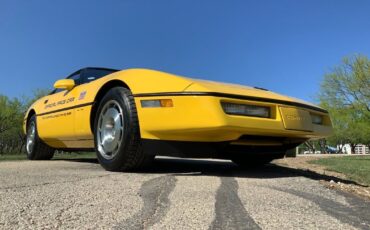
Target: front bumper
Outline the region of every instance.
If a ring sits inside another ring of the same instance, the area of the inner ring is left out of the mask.
[[[242,136],[257,136],[284,137],[294,139],[301,139],[320,138],[328,136],[332,133],[332,128],[330,118],[328,114],[324,112],[309,108],[304,108],[288,104],[249,100],[224,97],[201,95],[165,95],[161,96],[135,96],[135,100],[138,112],[141,136],[144,139],[178,141],[205,142],[234,142],[237,144],[252,145],[256,144],[252,141],[243,140]],[[271,108],[271,118],[266,118],[252,117],[236,115],[229,115],[224,112],[221,106],[221,101],[233,103],[248,104],[260,106],[267,106]],[[305,121],[295,120],[295,129],[287,128],[286,120],[284,121],[282,109],[286,108],[322,116],[324,121],[322,125],[313,124],[312,121],[306,119]],[[156,99],[172,99],[173,103],[173,107],[145,108],[141,107],[140,100],[154,100]],[[261,141],[257,144],[263,145],[264,144],[273,145],[267,141]],[[300,123],[304,128],[300,129]]]

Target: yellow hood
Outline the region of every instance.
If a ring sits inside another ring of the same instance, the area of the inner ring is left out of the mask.
[[[188,79],[193,82],[183,91],[188,92],[204,92],[225,94],[236,95],[244,96],[254,98],[263,98],[296,103],[300,103],[304,104],[321,109],[321,108],[313,104],[296,98],[290,97],[272,92],[267,90],[255,88],[252,87],[235,84],[226,83],[210,81],[197,79]]]

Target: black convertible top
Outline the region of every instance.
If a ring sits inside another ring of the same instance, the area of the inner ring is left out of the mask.
[[[120,70],[108,68],[100,67],[87,67],[80,69],[76,71],[69,75],[68,76],[67,78],[73,75],[75,75],[75,74],[87,69],[91,69],[102,70],[111,71],[112,73],[115,72],[121,71]]]

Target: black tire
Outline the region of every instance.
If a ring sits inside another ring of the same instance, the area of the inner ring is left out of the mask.
[[[95,117],[94,126],[94,138],[97,157],[102,167],[109,171],[130,171],[142,169],[150,163],[154,156],[145,155],[142,149],[139,124],[135,102],[132,94],[128,89],[121,87],[114,87],[108,91],[99,103],[99,106]],[[105,141],[100,141],[104,138],[108,139],[103,135],[109,132],[108,127],[108,110],[111,109],[116,110],[121,118],[122,130],[117,133],[116,120],[112,120],[110,126],[112,134],[108,135],[111,142],[117,144],[118,146],[110,152],[106,149],[111,146],[105,147]],[[115,140],[118,136],[119,139]],[[101,124],[107,124],[106,126]]]
[[[47,145],[39,138],[37,128],[36,117],[34,114],[29,120],[27,124],[27,131],[26,150],[27,158],[30,160],[50,160],[54,155],[55,150]],[[30,145],[30,141],[32,141],[33,139],[33,146]],[[32,136],[32,132],[34,132],[33,134]]]

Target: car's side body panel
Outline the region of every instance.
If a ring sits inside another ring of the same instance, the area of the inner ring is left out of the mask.
[[[93,138],[90,127],[90,120],[89,120],[92,104],[91,102],[87,102],[87,100],[80,96],[85,94],[85,89],[84,85],[80,85],[69,91],[64,91],[44,97],[32,107],[36,112],[37,117],[38,133],[41,139],[49,145],[56,148],[66,148],[79,146],[82,142],[85,147],[89,146],[93,148]],[[88,145],[84,143],[88,141],[92,142]]]
[[[73,109],[66,109],[69,108],[73,108],[78,103],[76,99],[76,88],[71,91],[64,91],[51,95],[42,98],[39,102],[35,104],[34,108],[36,112],[37,118],[38,132],[40,137],[45,137],[45,141],[50,138],[51,139],[55,138],[68,139],[74,136],[74,126],[73,128],[75,112]]]
[[[64,91],[41,98],[34,104],[26,114],[24,128],[25,129],[29,111],[34,110],[37,116],[37,122],[40,138],[49,145],[55,148],[94,148],[91,117],[94,113],[97,104],[96,99],[99,91],[112,81],[118,82],[128,87],[134,96],[138,114],[141,138],[149,140],[184,141],[199,142],[234,142],[238,144],[252,145],[257,143],[248,143],[239,139],[243,136],[250,135],[271,136],[306,139],[328,136],[331,132],[331,124],[329,116],[324,110],[305,102],[264,90],[255,89],[250,87],[191,79],[157,71],[142,69],[130,69],[117,72],[85,84],[79,85],[68,91]],[[220,101],[267,106],[271,108],[272,118],[263,118],[229,115],[225,114],[221,106]],[[318,114],[324,116],[324,123],[320,125],[312,124],[309,117],[303,121],[295,124],[298,130],[289,129],[287,118],[283,122],[284,108],[298,114]],[[149,99],[172,99],[174,107],[162,108],[141,108],[141,101]],[[258,144],[272,144],[265,141]],[[300,127],[305,122],[305,129]]]
[[[176,90],[181,91],[191,84],[189,80],[184,78],[162,72],[142,69],[131,69],[117,72],[91,82],[77,86],[70,91],[64,91],[43,97],[33,104],[26,114],[24,122],[24,132],[26,129],[26,125],[28,114],[33,109],[37,116],[37,122],[40,138],[49,145],[56,148],[94,148],[93,137],[90,118],[92,109],[97,95],[99,91],[104,85],[112,81],[119,81],[128,86],[133,93],[163,92]]]

